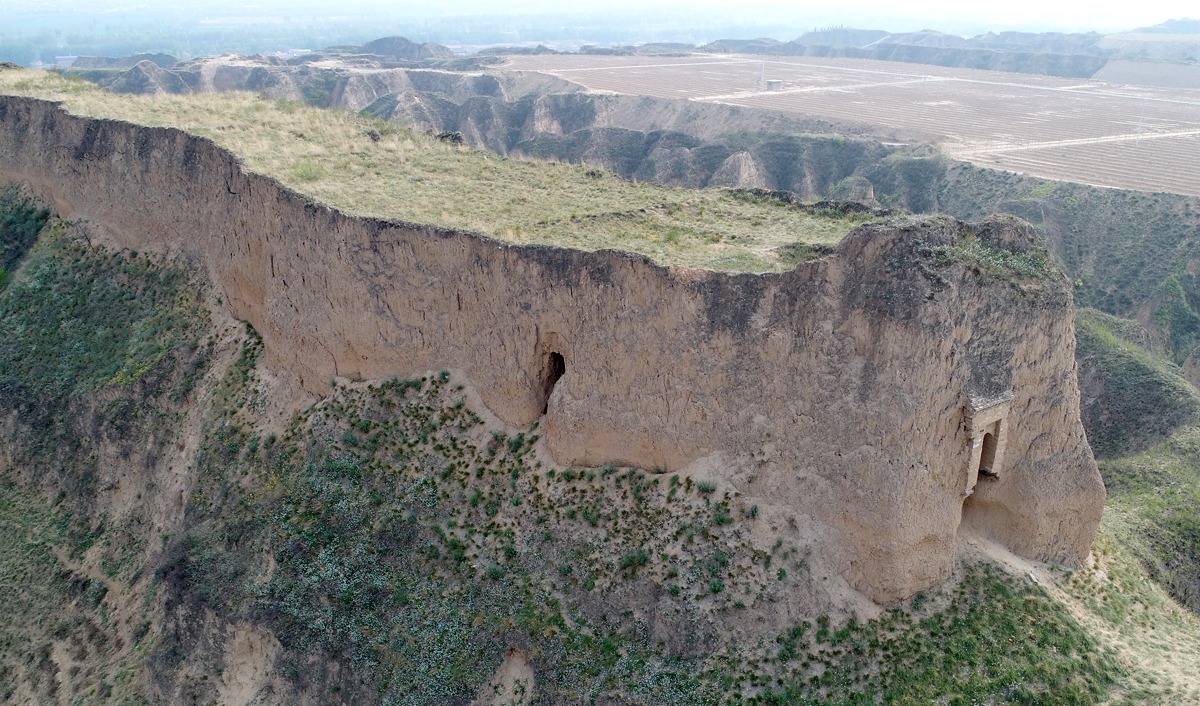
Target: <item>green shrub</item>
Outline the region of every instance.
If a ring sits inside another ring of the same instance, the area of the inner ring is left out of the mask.
[[[1009,281],[1015,278],[1033,278],[1044,277],[1056,271],[1045,248],[1036,248],[1028,252],[1014,252],[986,242],[979,238],[969,235],[953,245],[933,247],[934,255],[942,265],[959,260],[978,273],[984,281]]]
[[[640,548],[622,555],[618,563],[619,570],[628,570],[635,573],[638,568],[645,566],[649,563],[649,554],[644,548]]]
[[[0,191],[0,289],[3,289],[8,274],[33,245],[48,220],[51,212],[32,199],[21,197],[16,185],[11,184]]]

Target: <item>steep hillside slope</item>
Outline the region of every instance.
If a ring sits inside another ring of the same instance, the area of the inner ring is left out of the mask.
[[[1083,417],[1092,446],[1097,451],[1106,485],[1116,500],[1115,513],[1125,542],[1146,564],[1152,573],[1186,606],[1200,611],[1200,549],[1196,510],[1200,505],[1200,458],[1197,454],[1197,428],[1200,423],[1200,394],[1162,354],[1146,350],[1140,340],[1125,340],[1142,334],[1138,323],[1084,310],[1079,313],[1079,353],[1081,381],[1089,392],[1083,403]]]
[[[0,700],[13,703],[145,703],[144,674],[146,655],[159,630],[154,567],[162,540],[175,532],[189,480],[186,452],[190,410],[212,348],[208,315],[195,293],[196,281],[174,263],[99,246],[77,227],[55,221],[45,228],[0,296],[0,567],[7,605],[0,628]],[[10,219],[30,205],[7,203],[0,242],[13,243]]]

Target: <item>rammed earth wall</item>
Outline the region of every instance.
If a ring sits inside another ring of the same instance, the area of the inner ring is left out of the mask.
[[[781,274],[731,274],[661,267],[638,255],[505,244],[476,234],[345,216],[243,170],[235,157],[207,140],[172,130],[70,116],[46,101],[0,96],[0,178],[26,182],[65,217],[89,219],[130,249],[177,252],[202,265],[227,307],[263,334],[266,366],[320,395],[334,378],[373,379],[449,367],[469,377],[493,413],[515,427],[540,419],[548,452],[561,464],[620,463],[685,472],[703,466],[814,551],[813,558],[880,603],[895,601],[943,580],[954,567],[956,534],[964,520],[1024,556],[1076,564],[1088,555],[1105,494],[1079,419],[1071,290],[1062,276],[988,284],[964,264],[939,262],[930,249],[959,242],[965,226],[950,219],[902,220],[859,228],[832,255]],[[970,465],[979,455],[969,423],[972,400],[1006,398],[1002,469],[981,477]],[[989,242],[1020,248],[1034,238],[1026,225],[996,220],[975,227]]]

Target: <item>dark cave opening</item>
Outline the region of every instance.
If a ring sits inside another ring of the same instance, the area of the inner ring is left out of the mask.
[[[543,384],[543,404],[542,415],[546,414],[548,410],[548,405],[551,394],[554,388],[557,383],[565,373],[566,369],[564,356],[557,352],[551,352],[544,368],[542,386]]]

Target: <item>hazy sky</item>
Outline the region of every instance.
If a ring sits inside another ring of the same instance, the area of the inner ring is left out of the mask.
[[[902,2],[875,0],[857,0],[850,2],[795,0],[613,0],[574,3],[557,0],[457,0],[450,2],[419,0],[267,0],[199,2],[127,0],[0,0],[0,17],[7,11],[21,13],[45,11],[90,14],[97,11],[115,13],[150,9],[169,15],[174,9],[191,15],[209,8],[219,14],[288,13],[314,15],[377,13],[388,17],[479,14],[552,13],[561,15],[594,13],[608,15],[627,10],[630,14],[675,14],[684,21],[707,15],[734,18],[744,25],[762,25],[776,20],[793,26],[820,26],[843,25],[899,31],[927,28],[966,33],[982,28],[1109,32],[1156,24],[1169,19],[1200,15],[1196,0],[1143,0],[1139,2],[1093,2],[1030,0],[995,0],[977,3],[966,0],[909,0]]]
[[[1043,30],[1112,32],[1157,24],[1167,20],[1200,15],[1196,0],[1149,0],[1121,3],[1031,0],[993,0],[989,2],[973,2],[969,0],[918,0],[914,1],[856,0],[852,2],[797,2],[793,0],[748,0],[741,2],[726,0],[607,0],[593,6],[611,11],[615,9],[676,11],[684,16],[711,13],[744,18],[746,24],[758,24],[759,15],[823,26],[837,24],[898,31],[928,28],[952,31],[962,27],[1023,28]],[[566,4],[549,0],[517,0],[501,3],[484,0],[466,0],[455,4],[456,12],[469,7],[498,12],[530,10],[551,12],[584,11],[586,4]]]
[[[810,8],[815,13],[857,15],[854,24],[872,23],[882,30],[901,31],[923,28],[951,30],[959,26],[978,26],[999,29],[1028,28],[1041,30],[1110,32],[1157,24],[1167,20],[1200,15],[1196,0],[1155,0],[1117,3],[1047,2],[1043,0],[1003,0],[987,2],[965,2],[961,0],[922,0],[914,2],[885,2],[878,0],[861,0],[840,5],[833,3],[791,3],[774,0],[760,0],[764,5],[773,6]]]
[[[271,51],[296,47],[317,48],[342,43],[357,43],[383,35],[397,35],[469,49],[498,44],[544,42],[567,50],[583,43],[610,44],[673,41],[701,44],[718,39],[768,37],[786,41],[810,30],[840,26],[901,32],[929,29],[966,36],[1004,30],[1112,33],[1200,15],[1198,0],[1149,0],[1121,3],[1048,2],[1044,0],[909,0],[902,2],[877,0],[597,0],[574,3],[554,0],[215,0],[0,0],[0,59],[27,64],[67,53],[130,53],[136,51],[162,51],[185,57],[228,51]]]

